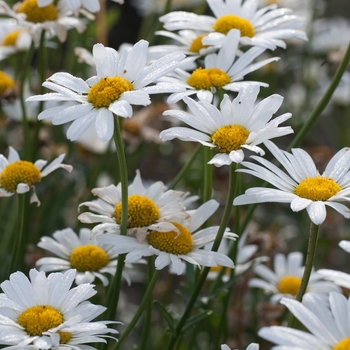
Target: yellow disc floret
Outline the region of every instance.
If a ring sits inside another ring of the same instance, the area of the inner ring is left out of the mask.
[[[350,337],[349,337],[347,338],[346,338],[342,340],[337,344],[333,347],[333,350],[346,350],[350,349]]]
[[[300,197],[312,200],[313,201],[326,201],[343,189],[332,179],[326,177],[319,176],[307,178],[301,181],[299,185],[294,189],[294,193]]]
[[[58,16],[58,12],[56,6],[52,3],[47,6],[43,7],[39,7],[37,4],[37,0],[24,0],[17,9],[17,12],[26,14],[26,20],[30,22],[37,23],[41,23],[47,21],[53,21],[57,20]]]
[[[57,332],[60,336],[60,344],[67,344],[70,340],[72,336],[70,332],[57,331]]]
[[[6,92],[9,89],[13,88],[15,85],[15,81],[9,76],[2,71],[0,71],[0,96]]]
[[[218,18],[213,27],[214,31],[222,33],[226,35],[231,29],[236,29],[240,30],[241,33],[241,37],[253,37],[255,33],[255,30],[252,24],[247,19],[239,17],[234,15],[228,14]]]
[[[20,33],[23,32],[23,29],[18,29],[20,30],[15,30],[8,33],[4,37],[2,42],[2,46],[15,46],[17,41],[17,39]]]
[[[71,252],[70,259],[71,267],[75,269],[80,272],[91,271],[97,271],[106,266],[109,262],[109,257],[107,253],[101,248],[95,245],[91,244],[92,245],[86,245],[80,246],[76,248]]]
[[[229,153],[232,151],[241,149],[241,147],[246,141],[249,135],[249,131],[240,125],[236,124],[231,124],[218,128],[211,137],[212,141],[216,146],[218,150],[222,153]]]
[[[190,52],[198,53],[201,49],[206,48],[209,46],[207,45],[203,45],[202,40],[202,38],[206,37],[207,35],[208,34],[204,34],[197,37],[197,38],[193,40],[189,49]]]
[[[15,193],[17,189],[17,185],[21,183],[26,183],[29,187],[36,183],[41,181],[41,175],[39,170],[33,163],[26,161],[19,160],[12,163],[6,166],[0,175],[0,187],[4,189],[9,192]]]
[[[110,104],[119,99],[120,95],[125,92],[133,90],[133,86],[132,83],[125,79],[118,76],[108,77],[103,78],[89,89],[87,100],[96,108],[109,108]]]
[[[188,79],[187,82],[189,85],[199,90],[209,90],[213,88],[220,89],[231,81],[229,75],[225,72],[218,68],[212,68],[204,69],[200,67],[193,72]]]
[[[58,326],[63,323],[63,317],[61,313],[56,309],[51,306],[45,305],[41,305],[37,306],[34,306],[27,309],[20,314],[16,322],[23,327],[27,334],[31,336],[41,336],[43,332],[47,331]]]
[[[299,290],[301,284],[301,280],[299,277],[295,276],[284,276],[279,282],[277,286],[278,291],[281,293],[285,294],[289,294],[293,296],[296,296]]]
[[[156,205],[152,200],[147,197],[140,195],[135,194],[128,197],[128,228],[140,227],[144,227],[152,224],[156,222],[160,218],[160,214],[159,210]],[[120,202],[115,206],[114,215],[117,223],[120,224],[121,222],[121,217],[122,203]]]
[[[148,243],[158,250],[177,255],[183,255],[188,253],[192,250],[193,246],[193,241],[192,236],[189,230],[178,223],[172,222],[172,223],[181,233],[174,232],[176,231],[164,232],[152,231],[147,237]]]

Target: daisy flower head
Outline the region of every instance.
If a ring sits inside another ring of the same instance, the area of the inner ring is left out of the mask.
[[[289,127],[279,127],[279,124],[290,118],[291,114],[287,113],[271,120],[272,116],[282,104],[283,97],[279,95],[273,95],[254,105],[259,91],[259,86],[252,86],[240,90],[238,96],[231,101],[226,94],[220,105],[220,110],[211,104],[205,101],[196,102],[192,99],[184,97],[184,101],[187,105],[191,113],[177,110],[171,110],[164,112],[164,115],[169,115],[178,119],[188,124],[191,128],[183,127],[175,127],[165,130],[160,133],[160,138],[164,141],[171,140],[175,138],[185,141],[199,142],[203,145],[217,150],[218,152],[208,163],[217,166],[228,165],[232,163],[239,163],[243,161],[244,157],[244,150],[247,150],[264,155],[264,151],[258,145],[269,139],[286,135],[294,131]]]
[[[23,51],[27,51],[31,44],[31,38],[26,28],[18,26],[17,22],[13,19],[0,19],[0,61],[18,52]]]
[[[199,266],[208,266],[210,267],[219,265],[231,268],[234,267],[232,260],[222,253],[209,251],[200,248],[213,241],[214,241],[219,227],[210,227],[198,231],[201,225],[215,212],[219,205],[214,199],[205,203],[196,210],[192,211],[190,220],[184,220],[180,222],[171,222],[174,228],[166,231],[151,230],[146,236],[146,239],[141,242],[135,237],[112,234],[106,234],[97,236],[97,240],[104,243],[113,245],[115,253],[122,254],[127,254],[125,260],[126,263],[138,262],[143,257],[156,255],[155,264],[155,268],[160,270],[169,265],[174,273],[179,275],[184,273],[185,269],[185,262]],[[234,239],[237,235],[230,233],[227,228],[225,236]]]
[[[259,350],[259,344],[255,343],[251,343],[246,349],[247,350]],[[222,344],[221,346],[221,350],[231,350],[229,346],[225,344]]]
[[[65,3],[68,9],[72,11],[76,14],[78,14],[80,8],[84,8],[88,11],[94,13],[98,12],[100,9],[100,5],[99,0],[65,0]],[[44,7],[49,5],[53,3],[55,1],[53,0],[37,0],[37,3],[39,7]]]
[[[127,118],[132,116],[132,105],[150,105],[150,94],[182,91],[179,87],[166,83],[158,83],[148,87],[148,85],[154,82],[177,67],[185,55],[181,53],[174,53],[163,57],[147,66],[147,59],[148,41],[141,40],[129,49],[125,49],[121,53],[109,47],[105,47],[101,44],[95,44],[93,48],[93,56],[96,66],[97,75],[92,77],[85,81],[68,73],[55,73],[42,85],[56,92],[30,97],[28,101],[45,101],[49,100],[74,101],[79,104],[69,107],[63,106],[45,110],[38,115],[39,120],[52,118],[52,123],[56,125],[72,122],[67,131],[67,138],[73,141],[77,139],[94,123],[98,136],[102,141],[107,142],[112,138],[114,130],[114,114],[121,117]]]
[[[282,164],[287,173],[284,172],[271,162],[260,157],[254,156],[251,157],[262,165],[249,162],[241,162],[247,168],[237,170],[243,172],[256,176],[273,185],[278,189],[265,188],[257,187],[248,189],[243,195],[236,197],[233,203],[235,205],[270,202],[289,203],[292,210],[296,212],[306,209],[311,220],[315,225],[319,225],[323,223],[326,217],[326,206],[333,208],[346,218],[350,218],[350,209],[340,202],[349,202],[350,184],[350,173],[349,169],[350,155],[350,148],[344,148],[337,152],[329,162],[321,176],[312,159],[304,150],[298,148],[292,149],[291,153],[281,150],[270,141],[265,141],[266,146],[277,160]]]
[[[104,274],[114,275],[116,269],[117,261],[116,259],[117,255],[111,251],[111,246],[99,243],[94,236],[90,238],[91,230],[85,228],[80,230],[79,237],[70,227],[63,230],[57,231],[53,234],[53,238],[45,236],[42,237],[37,246],[54,254],[58,257],[45,257],[38,260],[36,264],[40,271],[50,272],[53,271],[65,271],[72,268],[77,270],[75,281],[77,285],[85,283],[92,283],[96,278],[100,279],[104,286],[108,285],[108,279]]]
[[[106,308],[99,305],[94,305],[87,300],[97,293],[91,284],[83,284],[71,289],[77,271],[71,269],[63,273],[53,273],[48,276],[43,272],[32,269],[29,274],[29,279],[21,272],[12,273],[9,279],[0,284],[3,291],[0,295],[0,344],[19,349],[55,349],[70,348],[79,349],[94,348],[83,344],[98,342],[105,342],[108,333],[117,333],[116,330],[107,328],[108,321],[90,322],[96,317],[103,313]]]
[[[0,71],[0,101],[3,96],[7,97],[6,96],[14,89],[16,84],[14,79],[3,71],[1,69]]]
[[[72,15],[71,11],[67,9],[63,1],[61,0],[56,4],[52,3],[43,7],[38,6],[37,0],[24,0],[16,4],[11,8],[4,0],[0,0],[0,14],[3,14],[15,19],[19,26],[27,28],[30,35],[35,43],[39,43],[42,31],[46,31],[47,36],[50,37],[56,36],[62,42],[66,41],[68,29],[72,28],[76,28],[79,33],[83,32],[86,26],[82,20]]]
[[[290,311],[305,327],[309,331],[304,331],[280,326],[264,327],[258,331],[258,335],[263,338],[278,345],[271,349],[297,350],[295,349],[312,350],[342,350],[349,349],[350,345],[350,332],[349,317],[350,299],[339,293],[335,292],[331,292],[327,301],[321,299],[316,295],[311,293],[305,296],[302,303],[294,300],[283,298],[281,301]]]
[[[307,40],[305,33],[301,30],[295,29],[304,24],[302,20],[293,14],[293,10],[286,8],[279,8],[274,4],[259,9],[259,0],[206,0],[214,16],[197,15],[193,13],[180,12],[172,12],[160,17],[160,21],[164,23],[164,28],[171,30],[187,29],[200,30],[210,33],[203,43],[207,45],[214,43],[223,43],[226,36],[230,30],[235,29],[240,30],[240,44],[245,45],[258,46],[273,50],[277,47],[286,48],[286,44],[283,39],[299,38],[297,39]]]
[[[212,102],[213,96],[218,90],[237,91],[242,87],[253,85],[263,86],[267,87],[268,84],[260,82],[253,82],[249,81],[241,82],[245,75],[258,69],[273,61],[278,61],[278,57],[269,58],[252,64],[253,60],[262,54],[265,50],[264,48],[254,47],[249,50],[238,57],[237,55],[239,38],[239,30],[232,29],[225,38],[224,43],[218,52],[209,54],[204,57],[204,67],[199,67],[191,73],[179,68],[167,76],[161,79],[162,81],[174,84],[182,87],[185,91],[170,95],[168,99],[168,104],[173,104],[187,96],[195,94],[201,100]]]
[[[15,193],[22,194],[27,192],[33,189],[33,193],[30,200],[31,202],[36,202],[40,205],[40,202],[35,193],[34,184],[40,182],[42,177],[46,176],[58,168],[63,168],[69,172],[72,170],[72,166],[61,163],[66,155],[64,153],[55,159],[48,165],[46,167],[47,161],[40,159],[34,163],[20,159],[18,152],[13,148],[9,146],[9,153],[8,158],[0,154],[0,197],[8,197],[14,195]]]
[[[254,273],[262,278],[253,278],[247,283],[251,287],[262,288],[266,294],[272,294],[270,302],[274,304],[278,302],[283,297],[295,298],[299,290],[304,272],[304,266],[302,265],[303,257],[302,253],[298,252],[292,252],[286,256],[283,254],[276,254],[274,258],[274,270],[269,269],[267,266],[261,264],[253,267]],[[313,271],[311,274],[308,286],[306,293],[317,293],[326,294],[332,291],[339,292],[340,290],[336,285],[329,281],[325,281],[321,275]]]
[[[162,232],[176,230],[176,227],[169,221],[176,221],[189,217],[182,203],[183,192],[170,190],[167,190],[163,183],[159,181],[154,183],[147,187],[144,186],[139,170],[137,171],[134,180],[128,187],[128,234],[136,234],[139,240],[143,240],[147,232],[155,230]],[[94,212],[86,212],[79,215],[78,219],[84,223],[101,223],[93,228],[92,233],[95,234],[100,231],[120,232],[120,227],[122,206],[121,185],[119,182],[118,186],[112,185],[105,187],[92,189],[92,193],[100,198],[96,200],[82,203],[79,207],[86,206]]]

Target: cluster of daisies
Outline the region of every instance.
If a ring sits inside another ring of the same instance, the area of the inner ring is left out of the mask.
[[[344,148],[335,154],[321,175],[312,159],[303,149],[293,149],[290,153],[280,149],[270,140],[294,133],[291,126],[280,126],[291,117],[290,112],[275,116],[284,99],[277,93],[260,100],[258,96],[261,88],[267,86],[266,82],[248,81],[244,76],[276,61],[278,57],[264,58],[277,48],[286,48],[286,39],[308,40],[300,28],[302,21],[292,10],[271,5],[260,7],[258,0],[206,0],[213,16],[180,11],[171,12],[159,18],[165,28],[156,34],[172,39],[172,44],[149,47],[149,42],[142,40],[118,51],[99,43],[94,45],[91,54],[84,53],[84,59],[94,67],[96,74],[85,80],[66,72],[55,72],[41,85],[52,92],[28,97],[27,102],[53,102],[38,114],[38,120],[50,120],[55,125],[69,124],[66,133],[68,140],[76,141],[93,127],[99,140],[106,143],[114,137],[116,117],[133,118],[133,106],[148,106],[153,94],[168,94],[168,104],[181,103],[185,108],[174,107],[163,114],[183,124],[162,131],[159,136],[162,141],[179,140],[200,143],[216,152],[208,163],[217,167],[241,164],[239,171],[264,180],[276,188],[255,187],[234,198],[233,206],[267,202],[289,203],[293,211],[306,210],[313,224],[320,225],[326,220],[326,207],[331,207],[346,218],[350,218],[350,211],[346,205],[350,198],[350,148]],[[227,267],[231,274],[222,276],[213,269],[207,278],[228,278],[244,273],[250,266],[257,277],[249,280],[249,286],[263,289],[271,298],[272,303],[282,302],[310,332],[281,327],[261,328],[259,335],[287,349],[347,349],[350,345],[350,324],[346,313],[350,302],[341,293],[339,286],[350,287],[350,275],[330,270],[313,271],[303,303],[293,300],[300,287],[304,270],[302,253],[296,252],[274,256],[274,271],[261,264],[266,258],[253,259],[257,246],[244,244],[245,237],[234,243],[239,238],[226,227],[219,251],[211,251],[220,227],[205,224],[220,206],[214,198],[195,208],[195,199],[185,192],[167,188],[161,181],[146,185],[137,171],[127,190],[127,203],[123,201],[123,184],[94,188],[91,193],[98,199],[81,203],[79,209],[88,208],[77,217],[81,223],[94,225],[92,229],[82,228],[78,234],[69,228],[55,232],[52,237],[42,236],[38,247],[56,255],[37,260],[38,270],[31,270],[29,279],[20,272],[15,272],[1,286],[3,292],[0,296],[0,343],[8,347],[46,349],[64,347],[86,349],[85,343],[103,342],[118,331],[108,327],[109,321],[90,322],[106,309],[86,301],[96,293],[92,284],[97,279],[106,287],[109,283],[109,276],[115,274],[118,256],[125,254],[124,280],[131,284],[128,268],[144,263],[147,257],[154,256],[155,269],[160,270],[168,266],[171,273],[181,275],[192,265],[216,268]],[[24,0],[12,7],[0,0],[0,14],[7,16],[8,31],[2,36],[8,50],[0,52],[5,57],[41,44],[41,40],[56,37],[64,43],[71,27],[83,32],[87,23],[81,16],[91,19],[100,8],[99,0]],[[63,163],[64,155],[60,155],[49,164],[41,159],[34,162],[21,160],[17,151],[10,147],[8,157],[0,155],[0,197],[7,197],[32,191],[31,202],[40,203],[34,189],[42,178],[59,168],[72,172],[72,166]],[[5,73],[0,71],[0,96],[5,95],[15,84]],[[233,243],[238,245],[236,267],[229,256]],[[266,148],[285,170],[264,158]],[[127,227],[122,233],[122,211],[127,204]],[[342,242],[340,246],[349,252],[349,242]],[[250,344],[247,349],[258,350],[258,344]],[[222,350],[229,349],[227,345],[222,345]]]

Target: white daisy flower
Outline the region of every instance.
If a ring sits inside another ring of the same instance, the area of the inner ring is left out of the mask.
[[[312,222],[317,225],[322,224],[326,217],[326,206],[332,207],[346,218],[350,218],[350,210],[343,204],[339,202],[349,202],[350,186],[350,173],[349,169],[350,155],[350,148],[344,148],[335,154],[328,164],[322,175],[320,175],[311,157],[304,150],[297,148],[292,150],[292,154],[279,149],[271,141],[265,141],[266,146],[277,160],[282,164],[287,173],[283,172],[277,166],[263,158],[255,156],[251,156],[263,166],[248,162],[241,162],[248,169],[239,169],[239,171],[251,174],[268,182],[278,188],[276,189],[258,187],[248,189],[244,195],[236,197],[233,203],[235,205],[239,205],[268,202],[290,203],[291,209],[296,212],[306,209]]]
[[[28,50],[31,44],[32,39],[28,32],[27,28],[22,27],[18,26],[17,22],[13,19],[5,19],[1,18],[0,21],[0,61],[18,52],[24,51]]]
[[[15,86],[16,83],[15,82],[13,78],[4,72],[0,70],[0,98],[4,95],[6,96],[7,94],[11,92],[11,91]]]
[[[169,221],[177,221],[188,216],[182,203],[183,192],[170,190],[166,190],[166,188],[162,182],[155,182],[146,188],[143,184],[139,171],[137,171],[134,179],[128,188],[128,234],[136,233],[139,240],[143,240],[147,232],[155,230],[165,232],[178,229]],[[81,203],[79,207],[86,206],[95,213],[86,212],[79,215],[78,219],[84,223],[101,223],[93,228],[92,233],[94,234],[101,231],[119,232],[120,228],[122,207],[121,184],[117,186],[113,185],[105,187],[92,189],[92,193],[100,198],[97,200]]]
[[[240,82],[246,74],[254,71],[271,62],[278,60],[280,58],[276,57],[267,59],[251,64],[253,60],[262,54],[266,50],[263,48],[253,47],[237,58],[238,43],[240,34],[238,30],[231,30],[225,38],[224,43],[218,53],[207,54],[204,59],[204,67],[200,67],[191,73],[181,69],[178,69],[160,80],[182,87],[186,91],[170,95],[168,99],[168,104],[173,104],[177,102],[185,96],[196,94],[199,99],[211,102],[217,90],[237,91],[242,87],[253,85],[268,86],[268,84],[259,82]]]
[[[8,197],[14,195],[15,193],[22,194],[27,192],[33,189],[33,193],[30,202],[35,202],[40,203],[35,193],[34,184],[40,182],[42,177],[46,176],[58,168],[63,168],[69,172],[74,168],[70,165],[62,164],[65,154],[61,155],[55,159],[48,165],[46,167],[47,161],[40,159],[34,163],[20,159],[18,152],[10,146],[8,158],[0,154],[0,197]]]
[[[263,338],[276,344],[278,344],[271,349],[280,350],[342,350],[349,349],[350,345],[350,331],[349,318],[350,298],[346,299],[341,293],[331,292],[329,296],[329,304],[311,293],[304,297],[303,303],[293,300],[283,298],[281,301],[291,312],[305,327],[309,332],[280,326],[264,327],[258,331],[258,335]]]
[[[247,350],[259,350],[259,344],[255,343],[251,343],[251,345],[250,343],[246,349]],[[225,344],[222,344],[221,346],[221,350],[231,350],[229,346]]]
[[[115,330],[107,328],[108,321],[90,322],[104,312],[106,308],[99,305],[95,305],[86,300],[96,294],[92,284],[83,284],[71,289],[72,284],[75,278],[76,271],[71,269],[63,273],[53,273],[46,277],[45,273],[32,269],[29,274],[30,280],[21,271],[11,274],[10,279],[0,284],[4,293],[0,293],[0,344],[16,349],[81,349],[96,349],[83,344],[98,342],[106,342],[104,339],[108,333],[119,333]]]
[[[84,8],[90,12],[95,13],[99,11],[100,9],[100,5],[99,0],[65,0],[65,3],[68,9],[74,12],[77,12],[80,8]],[[44,7],[49,5],[53,3],[55,1],[53,0],[37,0],[37,3],[39,7]]]
[[[158,270],[162,269],[166,266],[170,265],[173,272],[179,275],[185,271],[183,261],[199,266],[215,266],[219,265],[234,268],[232,260],[222,253],[209,251],[201,249],[205,245],[215,240],[218,231],[218,227],[210,227],[197,231],[204,222],[215,212],[219,205],[214,199],[207,202],[195,211],[191,211],[191,217],[190,221],[174,222],[171,223],[177,230],[161,231],[154,230],[147,234],[146,238],[143,242],[139,242],[137,238],[113,234],[105,234],[97,236],[97,240],[103,243],[114,245],[114,251],[119,254],[127,254],[125,260],[126,263],[138,262],[143,257],[156,255],[155,266]],[[225,235],[227,237],[233,238],[237,236],[227,231]]]
[[[296,38],[306,40],[308,39],[303,31],[296,29],[302,25],[303,21],[293,14],[292,9],[282,8],[278,8],[275,4],[259,9],[259,0],[223,0],[206,0],[215,17],[183,12],[172,12],[160,17],[160,21],[164,23],[165,29],[173,31],[174,30],[187,29],[200,30],[206,32],[213,32],[207,36],[202,42],[208,46],[212,43],[223,43],[225,37],[231,29],[239,29],[241,38],[239,42],[243,45],[248,45],[259,46],[273,50],[277,47],[287,48],[284,39]]]
[[[295,298],[299,290],[304,272],[304,266],[302,266],[303,254],[299,252],[292,252],[286,256],[283,254],[276,254],[274,257],[274,271],[263,265],[257,265],[253,267],[254,273],[262,278],[253,278],[249,280],[248,285],[251,287],[259,288],[263,289],[266,294],[272,294],[270,302],[274,304],[278,302],[283,297]],[[336,285],[329,281],[325,281],[321,275],[313,271],[311,274],[306,293],[321,293],[325,294],[331,291],[339,292],[340,290]]]
[[[279,95],[273,95],[254,105],[256,99],[259,91],[259,86],[252,86],[240,90],[238,95],[232,102],[226,94],[220,105],[220,110],[211,104],[205,101],[196,102],[188,97],[183,99],[192,113],[176,110],[171,110],[164,112],[164,115],[169,115],[178,119],[188,124],[192,128],[180,127],[175,127],[165,130],[160,133],[160,138],[164,141],[171,140],[175,138],[185,141],[199,142],[203,145],[217,150],[218,152],[208,163],[217,166],[228,165],[233,162],[238,163],[242,162],[244,158],[244,149],[264,155],[264,151],[258,145],[271,138],[279,137],[292,133],[291,127],[279,127],[279,124],[290,118],[291,114],[287,113],[271,120],[272,116],[282,104],[283,97]]]
[[[15,19],[19,26],[27,28],[29,33],[36,44],[39,43],[41,33],[44,29],[49,37],[56,36],[62,42],[66,41],[68,28],[76,28],[79,33],[83,32],[86,26],[82,20],[76,17],[73,17],[71,12],[66,8],[64,3],[60,0],[57,5],[52,3],[44,7],[39,7],[36,0],[24,0],[16,4],[11,9],[5,1],[0,0],[0,14],[4,14]]]
[[[84,283],[92,283],[96,278],[100,279],[104,286],[108,285],[108,279],[104,274],[114,275],[117,265],[116,254],[111,251],[111,246],[100,244],[94,236],[90,238],[91,230],[85,228],[80,230],[79,237],[70,227],[53,233],[53,238],[45,236],[41,237],[40,241],[37,246],[54,254],[58,257],[46,257],[39,259],[36,263],[40,270],[45,272],[58,271],[65,271],[72,268],[77,270],[75,281],[77,285]],[[124,277],[127,277],[126,273]]]
[[[114,130],[114,114],[125,118],[132,116],[132,105],[150,105],[150,94],[179,91],[183,89],[171,84],[161,83],[151,86],[147,86],[176,68],[184,57],[182,53],[176,53],[165,56],[147,66],[147,57],[148,41],[142,40],[120,54],[115,50],[96,43],[93,48],[93,54],[96,66],[97,75],[89,78],[86,82],[67,73],[55,73],[42,85],[56,92],[30,97],[28,101],[45,101],[49,100],[74,101],[79,104],[69,107],[63,106],[45,110],[37,117],[41,120],[51,118],[54,125],[64,124],[73,121],[67,131],[67,137],[73,141],[78,138],[94,123],[99,138],[105,142],[112,138]]]

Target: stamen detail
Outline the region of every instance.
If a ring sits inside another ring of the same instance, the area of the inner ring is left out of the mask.
[[[299,290],[301,284],[301,280],[299,277],[293,276],[284,276],[279,282],[277,288],[279,292],[285,294],[289,294],[293,296],[296,296]]]
[[[190,76],[187,81],[189,85],[199,90],[210,90],[213,88],[220,89],[231,81],[229,75],[225,72],[218,68],[212,68],[204,69],[200,67],[195,70]]]
[[[342,340],[337,344],[333,347],[333,350],[346,350],[350,349],[350,337],[349,337],[347,338],[346,338]]]
[[[15,46],[16,44],[17,39],[20,33],[23,32],[23,29],[19,29],[10,32],[6,35],[4,37],[2,42],[2,46]]]
[[[26,14],[26,20],[30,22],[37,23],[41,23],[47,21],[55,21],[58,17],[58,13],[57,9],[53,3],[49,4],[48,6],[42,7],[37,6],[37,0],[24,0],[17,9],[17,12]]]
[[[148,243],[158,250],[177,255],[184,255],[188,253],[192,250],[193,246],[193,241],[192,236],[189,230],[178,223],[172,222],[172,224],[180,231],[179,235],[176,231],[164,232],[152,231],[147,237]]]
[[[219,32],[226,35],[231,29],[236,29],[240,30],[241,34],[241,37],[253,37],[255,33],[255,30],[252,24],[247,19],[239,17],[234,15],[228,14],[218,18],[213,27],[214,31]]]
[[[202,37],[203,38],[207,36],[207,34],[202,34],[204,35],[200,35],[195,39],[193,40],[189,49],[190,52],[198,53],[201,49],[209,47],[208,45],[203,45],[202,41]]]
[[[75,248],[71,253],[70,259],[71,267],[76,269],[80,272],[91,271],[97,271],[106,266],[109,262],[109,258],[107,253],[101,248],[95,245],[91,244],[92,245],[86,245]]]

